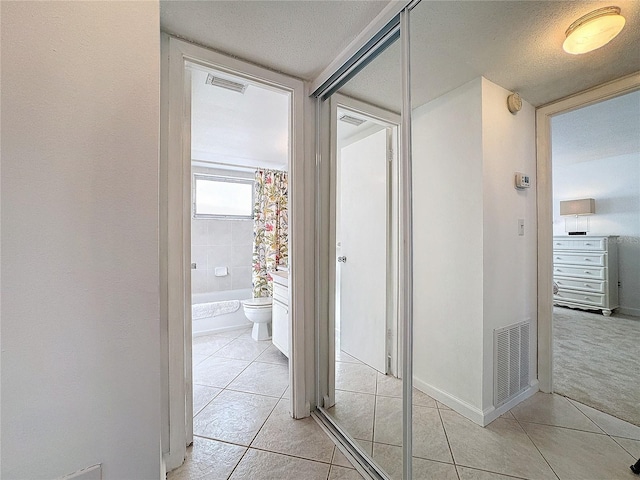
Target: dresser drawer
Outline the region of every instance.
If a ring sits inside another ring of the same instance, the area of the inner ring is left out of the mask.
[[[583,250],[606,251],[607,247],[607,239],[605,238],[574,239],[554,238],[553,243],[553,250]]]
[[[557,294],[554,295],[554,300],[571,302],[587,304],[597,306],[605,306],[605,295],[603,294],[580,292],[564,290],[560,289]]]
[[[606,254],[602,253],[577,253],[559,252],[554,252],[553,260],[554,264],[560,264],[596,266],[606,266]]]
[[[604,280],[606,268],[604,267],[574,266],[554,265],[553,272],[555,276],[589,278],[601,279]]]
[[[554,280],[560,289],[569,289],[593,292],[598,293],[605,293],[605,281],[592,280],[570,279],[564,278],[554,277]]]

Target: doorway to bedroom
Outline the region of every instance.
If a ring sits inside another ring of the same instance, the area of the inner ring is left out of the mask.
[[[551,131],[553,226],[553,391],[567,397],[587,415],[601,415],[597,410],[640,426],[640,412],[637,400],[640,396],[640,385],[630,380],[629,373],[640,370],[640,360],[636,354],[640,330],[640,230],[640,90],[627,93],[561,113],[551,118]]]

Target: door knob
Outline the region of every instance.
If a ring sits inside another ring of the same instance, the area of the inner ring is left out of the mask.
[[[347,259],[347,257],[345,256],[339,256],[337,260],[338,260],[339,263],[346,263]]]

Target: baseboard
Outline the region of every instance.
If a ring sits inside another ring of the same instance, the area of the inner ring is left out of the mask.
[[[532,381],[529,387],[513,398],[496,409],[494,405],[484,410],[483,414],[484,420],[484,427],[523,401],[529,398],[539,391],[539,383],[537,379]]]
[[[457,412],[475,423],[484,427],[500,416],[505,413],[518,404],[535,394],[539,389],[538,380],[533,380],[528,388],[509,401],[497,408],[492,406],[484,410],[482,410],[462,400],[419,379],[414,377],[414,387]]]
[[[632,316],[640,317],[640,309],[628,307],[618,307],[615,311],[615,313],[619,313]]]
[[[484,426],[484,415],[482,410],[464,401],[419,379],[414,377],[413,383],[414,387],[438,401],[444,404],[458,413],[464,416],[475,423]]]

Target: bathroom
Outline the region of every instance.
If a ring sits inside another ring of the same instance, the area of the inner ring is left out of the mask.
[[[191,78],[191,159],[191,264],[193,397],[194,435],[247,444],[253,440],[265,418],[280,401],[287,408],[289,378],[288,355],[289,338],[288,293],[288,183],[290,94],[236,76],[190,64],[185,71]],[[242,426],[222,419],[231,407],[243,410],[250,405],[254,406],[254,415],[247,416]]]

